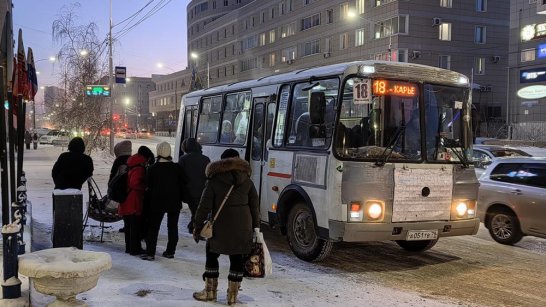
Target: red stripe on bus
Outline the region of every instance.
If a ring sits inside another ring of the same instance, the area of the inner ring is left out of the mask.
[[[291,178],[291,174],[278,173],[272,172],[268,172],[268,174],[266,175],[270,176],[282,178],[289,179]]]

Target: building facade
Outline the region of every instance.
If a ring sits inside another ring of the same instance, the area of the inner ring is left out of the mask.
[[[509,87],[507,91],[509,98],[509,113],[507,117],[511,125],[513,138],[546,141],[546,8],[545,0],[518,0],[511,2],[510,12],[509,79]]]
[[[150,130],[154,128],[153,124],[155,123],[150,112],[149,101],[149,93],[155,91],[155,84],[152,80],[152,78],[140,77],[129,77],[125,84],[114,84],[114,101],[113,112],[114,126],[118,128],[123,127],[140,130],[145,129]]]
[[[279,0],[275,1],[209,0],[193,0],[187,5],[188,23],[188,54],[197,55],[187,63],[191,67],[196,67],[200,77],[211,86],[321,65],[357,60],[377,59],[408,62],[447,68],[472,77],[474,85],[473,101],[480,115],[482,133],[487,133],[491,126],[504,126],[505,120],[506,93],[508,57],[508,40],[510,3],[506,1],[468,0],[328,0]]]
[[[181,97],[190,90],[191,78],[191,73],[188,69],[171,74],[165,75],[152,75],[152,80],[156,85],[156,89],[150,93],[149,97],[150,101],[149,108],[154,124],[155,130],[160,131],[169,131],[174,132],[177,128],[178,115],[181,103]]]

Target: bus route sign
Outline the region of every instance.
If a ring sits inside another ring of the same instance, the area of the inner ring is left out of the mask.
[[[87,85],[85,91],[85,95],[89,97],[110,97],[111,94],[110,87],[106,85]]]

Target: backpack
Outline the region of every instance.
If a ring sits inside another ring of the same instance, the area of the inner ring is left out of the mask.
[[[128,175],[129,167],[125,164],[119,166],[116,175],[112,178],[108,184],[108,188],[107,192],[108,198],[116,202],[121,203],[125,201],[127,197],[128,193]]]

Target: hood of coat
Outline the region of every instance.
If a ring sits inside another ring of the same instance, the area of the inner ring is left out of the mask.
[[[68,150],[71,152],[83,154],[85,150],[85,144],[82,138],[78,137],[74,137],[69,143],[68,146]]]
[[[137,154],[130,156],[129,159],[127,160],[127,164],[130,168],[131,167],[141,164],[145,164],[147,162],[146,158],[143,155]]]
[[[230,158],[226,159],[222,159],[208,164],[205,173],[208,178],[213,178],[215,177],[229,184],[233,184],[233,176],[230,174],[233,172],[236,181],[235,184],[239,185],[249,178],[251,171],[250,166],[248,162],[239,158]]]

